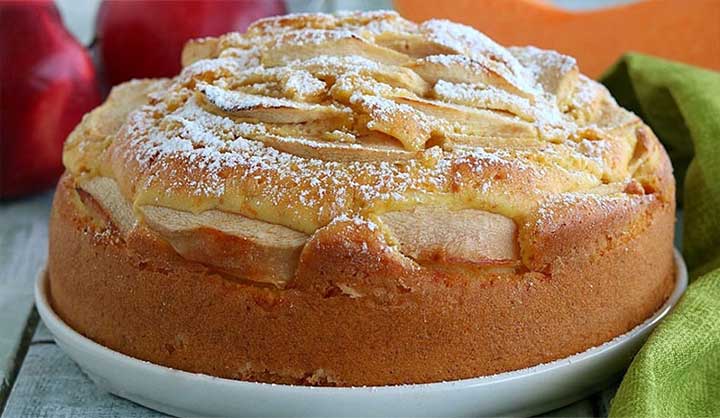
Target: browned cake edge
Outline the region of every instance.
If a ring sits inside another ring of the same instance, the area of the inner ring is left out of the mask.
[[[50,298],[54,309],[65,322],[87,337],[118,352],[173,368],[236,379],[279,383],[350,386],[432,382],[481,376],[531,366],[571,355],[602,343],[629,330],[653,314],[670,294],[674,283],[673,248],[674,203],[657,200],[609,223],[592,224],[593,232],[577,228],[560,237],[569,249],[552,260],[549,273],[521,272],[499,274],[484,272],[472,277],[449,277],[425,271],[411,280],[412,292],[401,286],[377,286],[373,297],[352,298],[341,292],[320,294],[309,287],[278,289],[234,281],[195,262],[183,259],[167,244],[143,227],[126,239],[97,227],[83,208],[72,176],[65,175],[58,186],[51,216],[49,258]],[[364,237],[330,232],[327,242],[316,236],[303,253],[303,266],[319,275],[348,274],[354,257],[351,243],[363,242]],[[381,280],[394,274],[390,270],[365,279]],[[622,243],[613,246],[609,237],[623,236]]]

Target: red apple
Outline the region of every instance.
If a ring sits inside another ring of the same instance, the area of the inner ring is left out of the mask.
[[[153,77],[169,77],[177,74],[181,67],[180,62],[182,49],[186,41],[193,38],[209,36],[217,36],[228,32],[245,30],[250,23],[259,18],[285,13],[284,1],[278,0],[227,0],[205,1],[200,0],[172,1],[143,0],[131,1],[104,0],[100,7],[97,22],[97,31],[101,61],[108,82],[112,85],[134,78]]]
[[[0,104],[0,198],[14,197],[29,193],[52,185],[62,172],[62,145],[65,139],[86,112],[99,104],[100,99],[95,70],[87,52],[64,27],[57,9],[52,1],[2,1],[0,5]]]

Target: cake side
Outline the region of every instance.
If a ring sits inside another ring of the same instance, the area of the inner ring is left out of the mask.
[[[373,297],[355,297],[340,290],[327,293],[323,282],[368,270],[369,258],[382,257],[382,252],[362,253],[363,242],[372,242],[371,231],[353,224],[336,226],[345,230],[318,238],[304,256],[304,268],[315,273],[312,282],[319,285],[300,289],[280,289],[236,282],[217,271],[179,256],[166,242],[147,230],[136,230],[126,241],[94,225],[80,203],[73,178],[65,176],[57,191],[52,214],[49,268],[51,306],[70,326],[94,341],[127,355],[182,370],[244,380],[292,384],[350,386],[432,382],[480,376],[517,369],[561,358],[600,344],[635,327],[660,307],[674,287],[674,268],[672,258],[673,208],[656,202],[638,214],[649,227],[608,251],[556,258],[551,275],[536,272],[514,273],[481,272],[473,276],[455,276],[427,269],[410,277],[397,275],[398,266],[384,260],[371,275],[351,284],[363,290],[363,283],[373,283]]]

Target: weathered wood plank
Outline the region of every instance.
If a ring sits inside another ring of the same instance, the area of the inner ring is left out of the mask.
[[[47,254],[47,222],[52,194],[51,192],[20,200],[0,203],[0,406],[2,406],[18,368],[18,354],[23,352],[23,341],[27,341],[27,327],[33,307],[33,283],[40,269],[45,265]]]
[[[33,343],[39,343],[41,342],[50,343],[54,342],[54,338],[50,331],[45,325],[42,320],[40,320],[32,336],[31,341]]]
[[[164,415],[135,404],[131,402],[111,395],[97,388],[59,348],[56,344],[40,341],[31,344],[10,395],[2,418],[45,417],[68,417],[83,418],[87,417],[114,418],[136,418],[163,417]]]

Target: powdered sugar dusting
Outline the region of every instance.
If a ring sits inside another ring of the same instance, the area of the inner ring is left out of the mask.
[[[297,108],[305,108],[308,106],[303,103],[294,102],[286,99],[253,95],[230,91],[225,90],[215,86],[204,84],[199,84],[198,89],[215,105],[225,111],[234,111],[258,108],[280,108],[284,107]]]
[[[133,184],[138,199],[146,198],[166,205],[192,211],[221,208],[309,232],[344,216],[366,222],[367,214],[379,209],[448,198],[515,217],[527,212],[539,198],[598,187],[617,149],[604,145],[618,137],[586,138],[576,134],[582,127],[575,117],[558,106],[550,81],[573,87],[574,78],[562,78],[576,67],[574,61],[560,54],[517,49],[509,51],[470,27],[436,19],[417,25],[390,12],[331,15],[299,15],[259,21],[244,34],[231,34],[219,39],[219,51],[186,67],[167,90],[156,94],[150,104],[134,112],[111,146],[115,175]],[[402,41],[424,42],[430,54],[421,58],[434,65],[427,74],[413,71],[419,57],[409,55]],[[374,48],[352,55],[338,40],[358,39]],[[460,146],[453,142],[462,135],[474,139]],[[469,81],[474,73],[487,75]],[[400,39],[396,43],[375,40]]]

